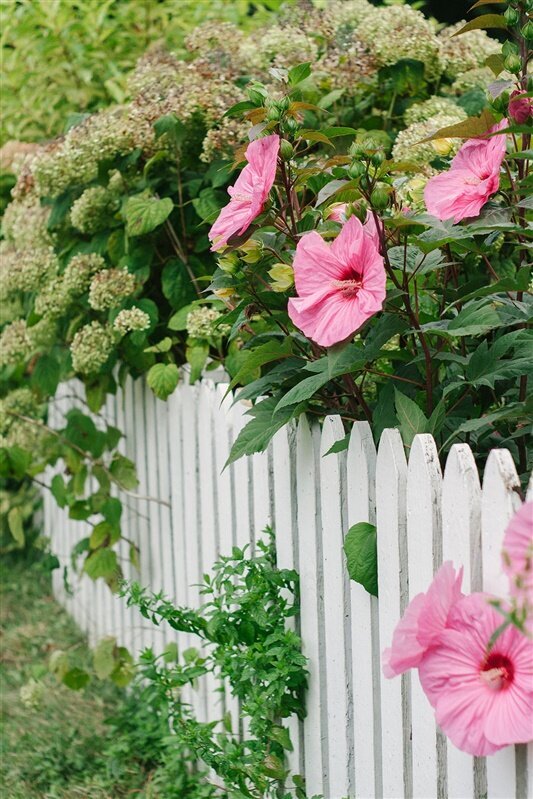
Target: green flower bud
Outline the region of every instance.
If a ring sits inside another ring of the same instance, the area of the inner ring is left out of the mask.
[[[500,113],[505,113],[506,115],[509,101],[509,91],[504,91],[495,98],[489,98],[494,109]]]
[[[357,179],[364,175],[366,171],[365,165],[360,161],[353,161],[348,170],[349,176],[353,179]]]
[[[388,187],[385,187],[382,183],[373,189],[370,199],[372,206],[376,209],[381,210],[385,209],[388,205],[389,199],[389,194]]]
[[[284,263],[277,263],[267,272],[272,279],[271,287],[274,292],[284,292],[291,288],[294,282],[294,272],[292,267]]]
[[[386,158],[386,156],[383,150],[378,150],[378,151],[374,153],[371,157],[371,161],[373,165],[378,167],[379,166],[383,163]]]
[[[298,121],[292,117],[287,117],[284,121],[284,126],[287,132],[291,133],[295,133],[299,129],[300,125]]]
[[[519,11],[511,6],[509,6],[504,13],[504,17],[506,21],[509,26],[513,26],[517,25],[520,19],[520,15]]]
[[[510,54],[505,58],[504,63],[505,69],[514,74],[519,74],[521,67],[521,60],[519,56],[514,54]]]
[[[524,38],[529,41],[533,41],[533,20],[530,19],[521,29],[521,33]]]
[[[261,259],[263,252],[263,242],[256,240],[250,239],[242,244],[239,249],[245,253],[242,257],[243,261],[248,264],[255,264]]]
[[[239,264],[239,260],[238,256],[234,253],[229,253],[226,255],[224,255],[218,259],[218,265],[220,269],[229,274],[233,274],[237,269]]]
[[[292,158],[294,151],[292,144],[286,139],[282,139],[280,143],[280,154],[282,159],[286,161],[290,160]]]
[[[267,120],[270,121],[279,121],[281,115],[279,109],[275,107],[272,107],[268,110],[267,115]]]

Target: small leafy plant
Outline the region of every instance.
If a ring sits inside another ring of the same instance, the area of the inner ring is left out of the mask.
[[[201,591],[206,600],[199,610],[177,608],[160,594],[151,594],[135,583],[123,587],[122,592],[127,598],[128,605],[136,605],[144,616],[156,624],[167,623],[172,629],[197,636],[203,650],[188,649],[178,658],[177,646],[170,644],[162,655],[155,655],[149,648],[143,653],[139,666],[142,677],[167,703],[170,727],[178,744],[189,750],[223,781],[213,795],[219,796],[259,798],[267,796],[280,798],[295,795],[303,799],[305,795],[302,779],[294,774],[291,793],[286,785],[289,776],[283,754],[292,748],[289,732],[282,722],[293,715],[303,719],[305,714],[304,695],[307,683],[307,662],[301,651],[301,639],[288,624],[298,611],[298,575],[293,571],[276,568],[274,539],[267,529],[268,540],[258,540],[256,556],[248,556],[245,550],[234,548],[231,557],[221,557],[214,566],[212,576],[205,575]],[[201,722],[194,718],[180,694],[184,686],[193,685],[207,673],[211,673],[237,697],[246,733],[238,737],[238,720],[227,715],[222,718]]]

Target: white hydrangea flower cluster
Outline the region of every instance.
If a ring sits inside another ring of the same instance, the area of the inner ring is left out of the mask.
[[[50,246],[53,242],[53,238],[47,228],[48,221],[50,214],[50,207],[42,206],[38,197],[35,193],[31,192],[26,195],[9,203],[5,210],[2,221],[2,232],[6,240],[18,248],[27,248],[32,247],[37,248]]]
[[[113,328],[119,335],[123,336],[130,332],[147,330],[150,326],[150,317],[138,307],[131,307],[133,308],[120,310],[113,323]]]
[[[133,134],[125,109],[119,108],[100,112],[89,117],[80,124],[70,129],[63,139],[57,141],[41,149],[32,160],[29,167],[39,195],[54,198],[64,192],[70,185],[88,183],[96,179],[98,172],[98,163],[102,160],[121,154],[125,154],[133,149]]]
[[[425,122],[436,116],[440,116],[444,115],[450,118],[454,117],[458,123],[467,118],[466,112],[452,100],[448,98],[438,96],[434,96],[422,102],[411,105],[404,113],[404,121],[407,126],[420,122]]]
[[[15,365],[19,362],[27,360],[32,351],[32,344],[28,332],[26,321],[22,319],[17,319],[6,326],[2,331],[0,335],[0,366]]]
[[[460,95],[477,88],[484,90],[495,80],[494,73],[487,67],[481,67],[472,69],[460,74],[455,80],[450,87],[446,87],[447,91],[452,94]],[[506,73],[501,73],[499,77],[506,80]]]
[[[106,264],[102,256],[96,253],[82,253],[72,257],[67,266],[63,275],[63,281],[65,289],[72,295],[79,295],[85,292],[89,287],[92,277],[97,273],[106,268]]]
[[[73,204],[70,211],[70,217],[73,227],[85,234],[93,234],[109,226],[109,218],[115,214],[119,205],[117,196],[114,192],[103,186],[95,186],[86,189]]]
[[[264,59],[268,65],[272,65],[276,67],[289,67],[300,63],[309,62],[313,63],[318,58],[318,47],[314,40],[305,33],[296,28],[287,28],[273,27],[266,30],[262,36],[258,38],[255,44],[260,57]]]
[[[19,418],[16,414],[38,420],[41,414],[41,407],[32,391],[27,388],[18,388],[8,393],[0,402],[0,434],[4,447],[18,446],[36,454],[47,438],[47,432],[40,426]]]
[[[435,32],[433,24],[424,17],[422,13],[406,5],[396,5],[387,7],[373,7],[363,18],[357,28],[357,36],[367,47],[380,67],[392,65],[403,59],[416,59],[424,64],[425,74],[428,79],[436,79],[442,70],[440,55],[440,43]]]
[[[446,76],[452,79],[456,78],[464,72],[484,66],[486,60],[489,56],[500,52],[501,46],[498,41],[492,38],[483,30],[472,30],[458,36],[453,35],[467,23],[463,20],[454,25],[444,28],[439,35],[440,49],[440,56]]]
[[[28,328],[28,334],[33,352],[42,349],[47,349],[53,345],[56,338],[57,328],[56,319],[44,317],[34,325]]]
[[[51,320],[56,320],[65,315],[72,303],[72,295],[67,291],[62,277],[55,277],[46,284],[35,298],[34,309],[39,316],[47,318]]]
[[[125,298],[133,294],[136,288],[136,284],[135,277],[125,268],[113,268],[97,272],[91,280],[89,291],[89,304],[93,309],[102,311],[115,307]]]
[[[399,133],[392,150],[392,156],[395,161],[404,161],[412,163],[422,173],[428,175],[432,174],[430,163],[438,156],[453,156],[460,146],[460,140],[455,138],[440,139],[426,142],[422,140],[443,128],[457,123],[457,116],[436,115],[427,121],[414,123]]]
[[[1,260],[0,287],[0,297],[4,299],[17,292],[35,292],[58,272],[59,264],[53,248],[50,246],[35,248],[16,249],[9,247],[2,247]]]
[[[81,374],[89,374],[97,372],[107,361],[117,341],[113,330],[110,325],[104,325],[94,320],[76,332],[70,348],[74,370]]]
[[[206,306],[201,306],[190,311],[187,316],[186,323],[186,327],[188,335],[193,338],[208,339],[214,335],[220,335],[220,331],[213,327],[214,322],[221,317],[220,312],[213,308]]]

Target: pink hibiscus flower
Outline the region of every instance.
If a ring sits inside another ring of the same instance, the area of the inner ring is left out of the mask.
[[[319,345],[329,347],[350,337],[370,317],[381,310],[386,291],[386,277],[382,258],[376,245],[376,229],[366,223],[364,227],[356,217],[352,216],[344,225],[339,235],[329,246],[315,230],[306,234],[298,241],[293,266],[298,297],[289,299],[288,313],[294,324]]]
[[[500,180],[500,169],[506,152],[506,134],[501,134],[488,138],[477,138],[466,141],[452,160],[450,169],[430,179],[426,185],[424,192],[425,201],[428,212],[441,220],[453,219],[455,224],[465,218],[479,215],[481,208],[498,189]],[[488,133],[502,130],[508,126],[505,119],[489,129]]]
[[[523,618],[527,632],[533,636],[533,502],[525,502],[513,516],[506,530],[503,543],[502,556],[503,570],[509,578],[510,592],[515,601],[519,611]]]
[[[223,208],[209,233],[209,238],[213,242],[211,250],[215,251],[225,246],[230,238],[235,235],[241,235],[262,211],[275,179],[280,140],[278,134],[274,134],[255,140],[248,145],[245,155],[248,163],[243,169],[234,186],[228,188],[228,192],[231,198],[230,202]]]
[[[490,597],[478,592],[459,600],[453,607],[446,629],[441,632],[439,646],[428,651],[419,666],[419,675],[424,692],[435,709],[436,721],[455,746],[467,753],[478,756],[488,755],[509,744],[529,742],[533,737],[533,643],[513,626],[507,627],[498,637],[490,650],[489,642],[494,632],[501,626],[502,617],[489,603]]]
[[[391,678],[419,665],[429,648],[439,643],[441,634],[446,626],[448,618],[456,602],[463,597],[461,590],[463,571],[462,567],[456,575],[452,562],[448,561],[441,566],[427,592],[416,595],[410,603],[395,630],[391,647],[383,652],[383,672],[387,678]]]

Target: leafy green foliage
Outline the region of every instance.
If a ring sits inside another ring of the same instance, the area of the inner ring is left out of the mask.
[[[281,722],[294,714],[302,718],[305,714],[303,698],[307,682],[306,658],[301,654],[301,640],[286,624],[298,611],[298,576],[294,571],[278,569],[276,565],[274,541],[259,539],[255,556],[248,556],[244,550],[234,548],[231,557],[221,557],[214,566],[212,575],[205,575],[201,591],[206,601],[198,611],[174,607],[162,594],[150,594],[134,583],[123,589],[129,604],[138,606],[142,614],[156,624],[165,622],[173,629],[195,634],[206,647],[202,656],[195,650],[188,650],[176,661],[176,649],[172,644],[160,657],[146,649],[140,660],[141,675],[161,697],[170,697],[173,689],[196,681],[209,672],[227,682],[233,695],[239,698],[242,716],[247,719],[247,735],[240,741],[237,735],[238,720],[227,716],[222,720],[224,732],[215,726],[216,719],[199,723],[179,700],[168,701],[169,720],[177,743],[187,748],[221,779],[227,793],[216,791],[215,796],[247,797],[258,799],[274,791],[281,797],[291,796],[282,789],[288,775],[284,754],[292,748],[289,732]],[[300,789],[299,798],[304,799],[305,793]],[[294,785],[302,783],[295,776]]]
[[[378,596],[377,549],[376,527],[372,524],[362,522],[352,526],[346,535],[344,541],[344,549],[346,556],[348,573],[351,579],[360,584],[372,595]]]

